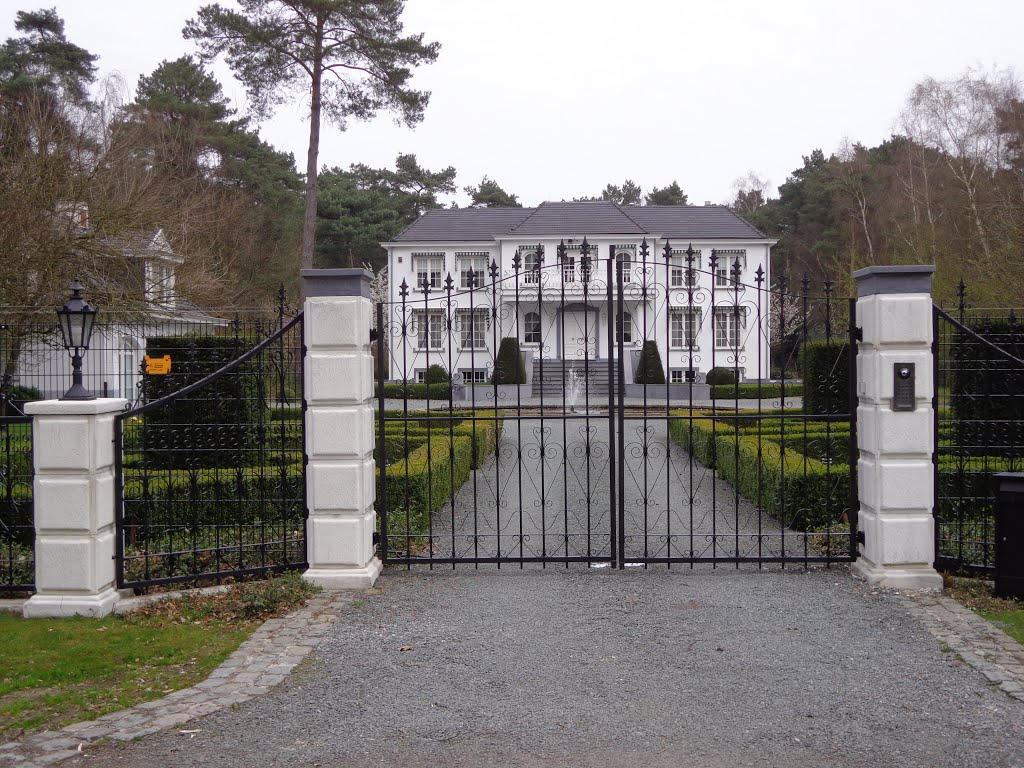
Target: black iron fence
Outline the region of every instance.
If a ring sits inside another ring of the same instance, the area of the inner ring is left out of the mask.
[[[999,472],[1024,470],[1024,328],[1013,310],[973,309],[966,302],[966,287],[961,283],[956,307],[949,313],[935,306],[934,320],[936,444],[934,453],[935,489],[936,568],[989,574],[994,568],[995,547],[994,534],[995,496],[994,475]]]
[[[599,252],[584,241],[575,254],[564,248],[546,265],[543,249],[516,256],[509,268],[483,264],[456,276],[426,273],[418,286],[396,281],[394,299],[377,307],[377,354],[379,387],[377,500],[384,560],[406,564],[469,563],[586,563],[592,564],[808,563],[848,561],[856,556],[856,446],[851,389],[853,302],[833,295],[831,282],[818,291],[808,280],[768,287],[763,270],[746,272],[738,258],[665,248],[664,254],[612,246]],[[814,370],[814,380],[791,380]]]
[[[302,313],[267,336],[258,324],[206,337],[149,337],[148,347],[156,357],[171,359],[169,372],[144,374],[139,387],[141,404],[116,418],[117,576],[119,586],[140,588],[158,584],[231,578],[305,566],[305,480]]]
[[[30,591],[34,589],[34,543],[32,425],[30,417],[0,417],[0,593]]]
[[[184,355],[197,338],[224,337],[265,338],[294,314],[281,292],[276,307],[256,309],[236,309],[200,311],[190,306],[132,311],[119,307],[101,307],[83,363],[84,386],[99,397],[123,397],[135,404],[141,403],[141,390],[147,366],[146,356],[154,357],[150,339],[160,339],[161,354]],[[60,397],[70,385],[71,375],[70,357],[63,347],[54,310],[23,310],[0,307],[0,415],[20,415],[27,400]]]

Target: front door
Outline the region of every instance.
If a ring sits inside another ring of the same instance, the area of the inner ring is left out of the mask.
[[[562,356],[564,360],[593,360],[597,358],[598,340],[598,319],[596,313],[583,311],[573,311],[567,310],[562,314],[563,322],[563,349]]]

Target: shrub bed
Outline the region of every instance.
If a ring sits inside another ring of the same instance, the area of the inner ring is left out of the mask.
[[[499,411],[478,411],[476,420],[465,420],[465,414],[453,413],[447,418],[427,418],[427,413],[411,413],[406,415],[408,422],[385,422],[385,447],[388,463],[385,477],[377,467],[377,497],[386,509],[388,530],[397,537],[410,536],[404,548],[411,550],[418,546],[417,538],[422,537],[429,531],[430,515],[451,499],[453,487],[456,493],[474,469],[479,468],[496,449],[502,430]],[[393,461],[391,457],[404,451],[408,454]]]
[[[452,390],[450,385],[446,383],[432,384],[398,383],[386,383],[381,385],[385,399],[416,399],[449,400]],[[380,389],[376,395],[380,396]]]
[[[710,387],[710,399],[773,399],[780,398],[783,393],[782,386],[778,384],[753,384],[722,385],[715,385]],[[803,386],[799,384],[787,384],[785,388],[785,397],[801,397],[803,392]]]
[[[830,466],[797,450],[802,438],[785,441],[786,448],[769,434],[746,434],[739,432],[721,419],[703,418],[694,419],[681,418],[671,420],[669,427],[672,438],[690,452],[698,461],[717,471],[720,477],[734,484],[746,498],[757,499],[759,490],[762,507],[795,530],[817,530],[835,525],[841,512],[847,508],[849,496],[849,474],[845,465]]]

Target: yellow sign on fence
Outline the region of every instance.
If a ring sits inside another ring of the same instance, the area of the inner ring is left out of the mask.
[[[165,375],[171,373],[171,359],[170,355],[165,355],[160,358],[152,358],[146,354],[145,359],[145,367],[146,373],[154,375]]]

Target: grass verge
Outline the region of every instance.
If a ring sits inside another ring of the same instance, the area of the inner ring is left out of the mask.
[[[189,595],[148,605],[130,614],[105,618],[29,619],[0,614],[0,743],[27,732],[52,729],[137,705],[202,681],[267,618],[286,613],[300,605],[317,590],[294,573],[263,581],[252,581],[215,595]]]
[[[946,593],[968,608],[992,623],[1024,646],[1024,602],[993,597],[989,582],[980,580],[945,576]]]

